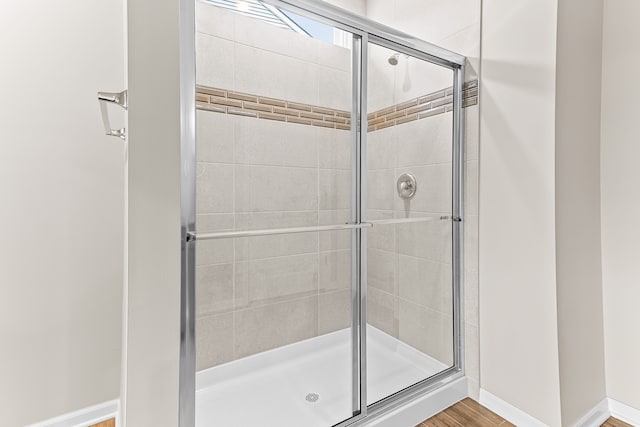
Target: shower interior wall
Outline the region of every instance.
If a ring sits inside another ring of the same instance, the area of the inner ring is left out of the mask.
[[[368,320],[370,324],[450,366],[453,362],[453,340],[451,223],[446,220],[374,227],[369,233],[368,248]],[[440,114],[379,129],[378,124],[367,133],[367,162],[368,176],[367,187],[368,219],[377,220],[383,219],[450,215],[452,196],[452,111],[444,112]],[[387,60],[393,51],[372,44],[369,48],[368,75],[368,110],[371,124],[377,121],[371,118],[372,113],[451,86],[453,73],[449,70],[414,58],[408,59],[401,54],[397,66],[391,66]],[[403,200],[397,195],[395,185],[397,178],[404,173],[414,174],[418,190],[411,200]]]
[[[201,241],[197,246],[196,299],[197,309],[197,369],[203,369],[256,353],[349,327],[350,231]],[[200,110],[197,114],[197,230],[206,232],[235,229],[257,229],[341,223],[349,220],[350,194],[350,132],[345,130]],[[197,85],[344,111],[351,110],[351,51],[201,2],[197,2]]]
[[[198,370],[275,347],[348,327],[350,265],[349,232],[333,232],[200,242],[197,251],[197,314]],[[198,231],[209,231],[339,223],[348,221],[350,197],[350,154],[349,131],[252,118],[199,110],[197,114],[198,162]],[[200,85],[348,111],[350,107],[351,56],[349,50],[265,24],[213,6],[197,2],[197,81]],[[384,226],[370,233],[368,253],[369,299],[369,323],[446,363],[451,358],[450,261],[444,242],[451,244],[450,232],[445,223],[435,226],[418,225]],[[441,202],[451,196],[450,168],[451,112],[369,133],[369,218],[377,219],[408,214],[395,194],[396,174],[405,170],[415,173],[435,201],[416,198],[408,215],[451,210]],[[407,1],[371,1],[340,4],[370,18],[469,56],[468,81],[477,77],[480,2],[470,0],[462,12],[443,1],[434,2],[428,13]],[[478,382],[477,283],[477,106],[466,108],[466,134],[465,312],[466,370],[472,396],[477,396]],[[451,86],[437,67],[401,57],[397,67],[387,64],[388,52],[375,46],[370,49],[370,69],[369,110],[375,110]],[[413,239],[416,233],[427,236],[426,246],[407,249],[401,239]],[[417,135],[429,135],[429,150],[424,144]],[[432,259],[435,252],[445,258]]]

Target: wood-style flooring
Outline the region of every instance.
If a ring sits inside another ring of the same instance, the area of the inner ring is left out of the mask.
[[[478,403],[470,398],[465,399],[421,423],[417,427],[508,427],[514,425]],[[600,427],[634,427],[630,425],[614,418],[610,418]],[[115,427],[115,419],[102,422],[90,427]]]
[[[494,427],[498,426],[503,427],[514,426],[514,425],[470,398],[466,398],[452,406],[419,424],[417,427]],[[610,418],[600,427],[632,427],[632,426],[614,418]]]
[[[601,427],[633,427],[631,425],[612,417],[609,417]]]

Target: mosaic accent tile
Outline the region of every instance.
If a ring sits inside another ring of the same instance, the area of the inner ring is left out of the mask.
[[[368,132],[372,132],[378,130],[429,117],[439,114],[444,114],[453,110],[453,88],[449,87],[414,99],[390,106],[368,114]],[[478,84],[477,79],[464,84],[462,97],[463,101],[462,104],[463,108],[478,104]]]
[[[317,106],[264,97],[227,90],[200,86],[196,87],[196,107],[201,110],[238,115],[255,118],[280,121],[305,125],[317,126],[342,130],[349,130],[351,122],[351,113],[347,111],[331,109]]]
[[[346,111],[264,97],[216,88],[197,86],[196,91],[196,107],[201,110],[261,119],[274,120],[304,125],[316,126],[344,130],[351,130],[351,113]],[[449,87],[444,89],[393,105],[368,114],[368,132],[370,132],[453,111],[453,88]],[[465,83],[463,87],[462,102],[463,108],[478,104],[478,81],[474,80]]]

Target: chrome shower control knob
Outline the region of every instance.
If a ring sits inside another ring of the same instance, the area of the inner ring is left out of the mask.
[[[409,173],[404,173],[398,178],[396,186],[398,194],[401,198],[406,200],[410,199],[414,197],[417,190],[417,182],[415,176]]]

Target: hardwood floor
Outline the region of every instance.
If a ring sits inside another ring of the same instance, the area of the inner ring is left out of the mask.
[[[609,417],[601,427],[633,427],[633,426],[617,419],[612,417]]]
[[[478,403],[470,398],[465,399],[450,407],[436,415],[420,423],[417,427],[508,427],[514,425]],[[611,417],[600,427],[633,427],[631,425]],[[115,427],[115,419],[111,419],[94,425],[89,427]]]
[[[503,427],[514,426],[511,423],[489,410],[470,398],[465,399],[424,421],[416,427],[490,427],[500,426]]]
[[[115,427],[115,419],[110,419],[91,426],[89,427]]]
[[[497,427],[495,426],[505,427],[514,426],[514,425],[478,403],[470,398],[466,398],[463,400],[421,423],[417,427]],[[632,427],[632,426],[614,418],[610,418],[600,427]]]

